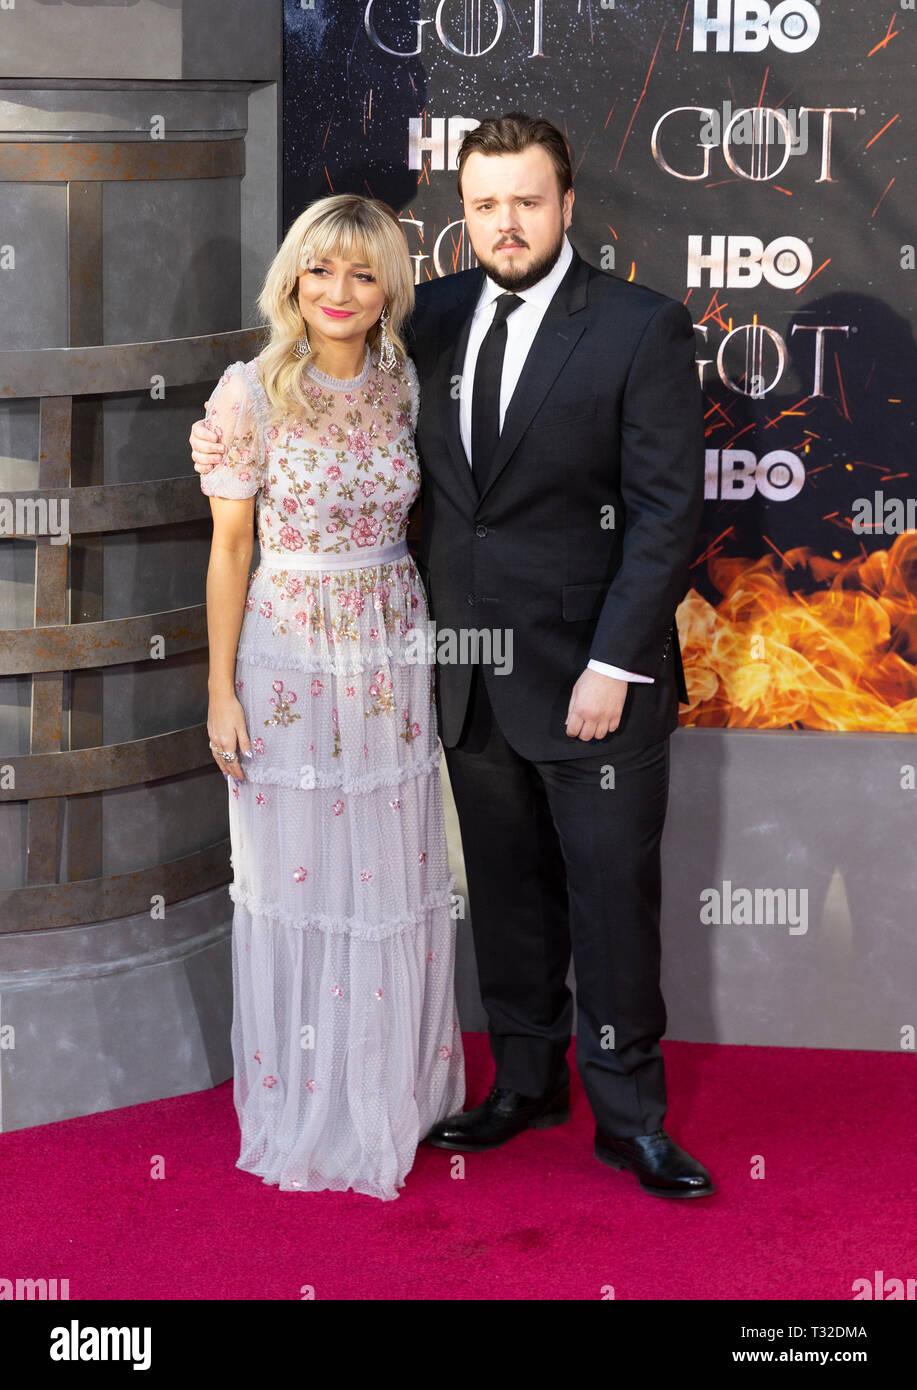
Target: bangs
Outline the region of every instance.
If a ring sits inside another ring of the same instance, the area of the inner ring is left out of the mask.
[[[310,256],[314,262],[336,257],[365,264],[377,276],[379,271],[377,248],[373,244],[369,229],[359,225],[352,215],[336,210],[317,220],[307,233],[301,244],[299,256],[299,271],[307,269]]]

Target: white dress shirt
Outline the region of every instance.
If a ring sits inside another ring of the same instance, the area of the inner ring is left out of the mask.
[[[525,360],[545,311],[571,263],[573,252],[571,244],[565,235],[561,252],[552,269],[530,288],[516,292],[523,303],[516,307],[506,320],[507,338],[501,378],[499,427],[502,431],[505,413],[522,370]],[[485,282],[472,319],[463,367],[460,400],[460,434],[467,460],[471,460],[471,421],[474,369],[481,343],[493,320],[495,300],[506,291],[486,275]],[[654,678],[638,674],[601,662],[589,660],[588,668],[621,680],[653,684]]]

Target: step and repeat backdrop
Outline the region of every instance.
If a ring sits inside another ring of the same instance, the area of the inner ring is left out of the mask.
[[[384,199],[399,212],[420,282],[475,265],[455,185],[455,158],[462,136],[486,116],[514,110],[545,116],[566,133],[574,170],[575,204],[570,238],[585,260],[685,302],[693,317],[706,417],[706,507],[689,586],[678,615],[691,706],[681,711],[684,724],[843,731],[917,732],[917,392],[915,198],[911,157],[917,111],[914,0],[817,3],[807,0],[496,0],[285,0],[284,226],[308,203],[330,192],[359,192]]]

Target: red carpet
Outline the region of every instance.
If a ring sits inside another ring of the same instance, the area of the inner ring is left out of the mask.
[[[666,1043],[670,1133],[705,1163],[719,1185],[716,1196],[698,1201],[665,1201],[643,1194],[632,1175],[607,1169],[592,1158],[592,1117],[574,1072],[573,1120],[551,1131],[527,1132],[500,1150],[466,1158],[464,1179],[450,1177],[453,1155],[422,1146],[399,1199],[386,1203],[351,1193],[282,1193],[234,1167],[239,1141],[229,1082],[211,1091],[0,1135],[0,1180],[3,1196],[0,1278],[70,1278],[70,1299],[298,1299],[309,1285],[317,1299],[600,1299],[610,1284],[617,1299],[851,1299],[853,1280],[916,1276],[914,1155],[917,1145],[914,1057],[907,1055]],[[466,1036],[470,1101],[478,1101],[491,1082],[486,1037]],[[156,1154],[164,1157],[165,1179],[149,1177]],[[750,1177],[756,1154],[764,1158],[765,1178]]]

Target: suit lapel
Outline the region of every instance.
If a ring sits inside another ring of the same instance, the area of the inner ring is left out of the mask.
[[[531,345],[507,410],[487,486],[479,499],[469,462],[461,440],[458,390],[452,387],[460,380],[473,315],[484,281],[484,270],[470,277],[451,307],[442,316],[439,329],[439,370],[434,395],[442,403],[445,436],[456,472],[469,497],[477,504],[487,495],[518,445],[539,406],[562,368],[586,326],[585,317],[577,322],[572,316],[585,306],[588,266],[574,249],[572,262],[546,310]]]
[[[459,391],[453,387],[461,378],[463,362],[469,336],[472,318],[485,278],[483,270],[479,269],[478,273],[469,277],[468,285],[442,320],[440,325],[441,369],[444,374],[438,383],[437,397],[443,402],[444,429],[452,460],[463,487],[471,499],[477,502],[477,490],[461,438]]]
[[[573,259],[546,310],[531,345],[505,414],[503,426],[481,501],[487,496],[505,467],[586,326],[586,314],[577,321],[572,316],[586,304],[587,265],[574,250]]]

